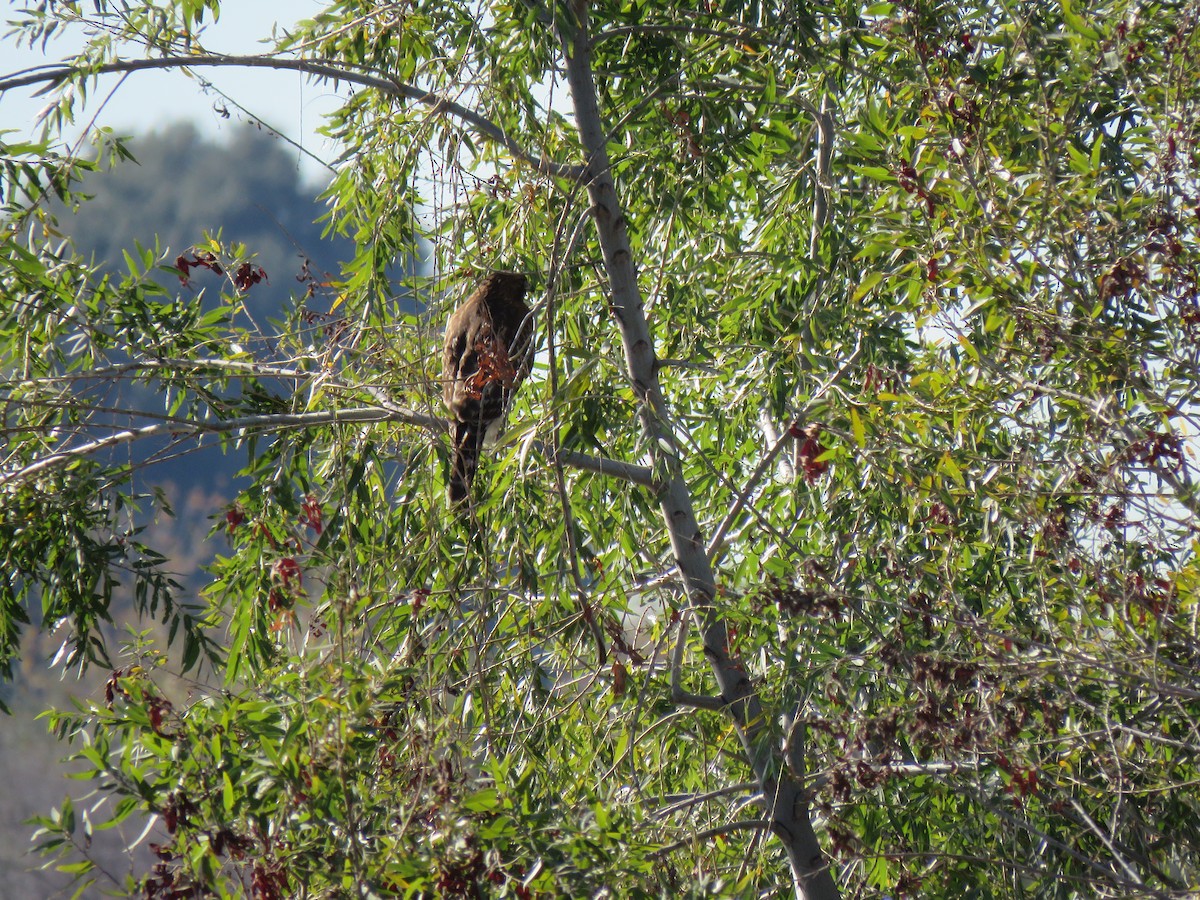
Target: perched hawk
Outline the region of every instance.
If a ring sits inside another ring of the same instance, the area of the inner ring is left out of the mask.
[[[451,417],[455,454],[449,478],[448,493],[452,504],[460,504],[467,500],[484,441],[495,439],[514,393],[531,369],[534,353],[532,316],[524,301],[527,285],[525,276],[517,273],[497,272],[488,275],[451,316],[446,325],[443,358],[443,395]]]

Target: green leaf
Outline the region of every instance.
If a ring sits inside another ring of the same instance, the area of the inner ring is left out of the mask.
[[[867,274],[855,288],[851,298],[852,302],[857,302],[867,296],[882,280],[884,276],[882,272],[874,271]]]
[[[1071,30],[1093,41],[1099,40],[1101,34],[1089,25],[1084,17],[1075,11],[1072,0],[1062,0],[1063,20]]]
[[[964,476],[961,470],[948,451],[942,455],[939,465],[939,470],[951,478],[961,487],[965,488],[966,484]]]
[[[853,434],[855,442],[860,448],[866,445],[865,433],[865,429],[860,416],[852,406],[849,411],[850,415]]]
[[[222,801],[223,807],[226,813],[233,813],[236,803],[236,796],[234,786],[231,777],[227,771],[221,772],[222,786]]]
[[[487,812],[497,807],[499,800],[498,792],[494,789],[488,788],[473,792],[462,801],[463,808],[471,812],[480,813]]]

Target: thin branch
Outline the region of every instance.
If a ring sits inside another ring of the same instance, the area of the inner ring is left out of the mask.
[[[983,367],[1000,377],[1009,379],[1024,389],[1070,400],[1089,410],[1098,420],[1117,432],[1131,444],[1147,438],[1147,434],[1141,429],[1109,412],[1110,403],[1105,399],[1094,399],[1078,393],[1029,379],[1001,368],[988,360]],[[1196,494],[1196,489],[1184,466],[1180,472],[1156,462],[1147,463],[1147,468],[1173,489],[1173,500],[1192,513],[1200,516],[1200,501]],[[1152,393],[1143,382],[1137,387],[1145,393]]]
[[[770,830],[773,823],[768,819],[754,819],[734,822],[697,832],[688,838],[657,850],[651,856],[660,857],[674,851],[710,838],[739,831],[749,830],[762,831]]]
[[[721,710],[725,705],[721,698],[717,697],[689,693],[682,688],[681,679],[681,672],[684,650],[690,628],[691,607],[685,607],[681,615],[675,647],[673,651],[670,677],[671,699],[675,703],[701,709]]]
[[[767,445],[772,446],[780,439],[779,431],[767,408],[764,406],[759,409],[759,425]],[[796,470],[791,460],[785,455],[780,461],[780,466],[784,479],[789,482],[794,481],[796,477]]]
[[[305,380],[321,374],[314,370],[305,370],[255,361],[217,358],[200,358],[192,359],[169,357],[156,357],[152,359],[140,359],[81,372],[56,374],[52,377],[22,380],[13,384],[21,388],[50,383],[58,384],[66,380],[103,380],[125,376],[135,372],[142,373],[164,370],[174,374],[186,371],[218,370],[240,373],[250,377],[270,377]]]
[[[915,761],[886,763],[857,759],[854,766],[889,778],[941,776],[955,775],[963,772],[977,773],[981,765],[980,760],[946,761],[937,760],[925,762]],[[831,782],[830,768],[814,775],[809,784],[809,792],[816,794],[824,790]],[[801,720],[797,720],[796,725],[806,724]]]
[[[110,448],[164,435],[177,438],[193,435],[218,434],[239,431],[281,431],[337,424],[400,422],[443,433],[449,428],[447,422],[440,418],[415,412],[391,403],[374,406],[296,413],[262,414],[208,422],[194,422],[175,419],[128,429],[47,455],[28,464],[6,472],[0,471],[0,488],[27,480],[41,472],[62,466]],[[546,442],[538,441],[532,445],[538,452],[569,467],[627,481],[652,488],[655,483],[651,469],[615,460],[569,451],[557,451]]]
[[[567,490],[561,451],[561,438],[558,404],[550,403],[549,407],[552,441],[555,451],[552,457],[555,483],[563,518],[563,532],[570,563],[570,573],[576,586],[581,614],[592,633],[597,652],[597,668],[602,668],[608,661],[607,643],[599,618],[604,612],[593,609],[587,598],[587,588],[581,573],[577,543],[575,537],[575,521]],[[549,394],[552,398],[558,395],[558,370],[555,315],[557,294],[560,282],[562,262],[572,256],[588,219],[587,212],[579,216],[564,245],[562,238],[564,226],[575,207],[574,202],[579,186],[578,182],[572,189],[570,200],[565,206],[556,230],[545,299],[547,327],[548,379]]]
[[[549,458],[559,460],[566,466],[627,481],[653,490],[657,489],[658,484],[650,468],[603,457],[597,457],[571,451],[559,451],[555,453],[552,447],[544,442],[538,441],[532,445]]]
[[[439,94],[395,80],[350,70],[319,61],[258,55],[209,55],[168,56],[151,59],[120,60],[92,67],[65,65],[40,66],[0,80],[0,94],[18,88],[41,84],[53,87],[79,75],[93,75],[179,68],[186,69],[221,67],[264,68],[295,71],[336,82],[341,81],[374,89],[389,96],[411,100],[428,107],[433,115],[448,115],[468,125],[480,134],[503,146],[515,157],[529,164],[542,174],[573,180],[582,179],[584,167],[564,165],[542,157],[537,157],[519,144],[498,125],[480,114]]]
[[[828,220],[828,198],[832,188],[830,169],[834,137],[833,118],[828,109],[829,96],[826,92],[822,97],[820,111],[814,113],[817,129],[818,142],[816,158],[816,172],[814,180],[814,197],[813,220],[810,238],[810,259],[815,260],[817,256],[820,233],[824,230]]]
[[[1017,816],[995,803],[985,802],[988,811],[1015,826],[1024,830],[1070,857],[1082,866],[1094,871],[1103,878],[1113,881],[1124,889],[1143,886],[1140,880],[1131,883],[1120,878],[1110,869],[1105,868],[1099,861],[1091,859],[1068,844],[1055,838],[1026,819]],[[976,795],[983,799],[981,793],[976,791]]]
[[[861,338],[853,351],[838,370],[825,381],[798,412],[791,428],[777,439],[752,473],[743,489],[728,513],[715,531],[706,552],[711,566],[715,564],[729,528],[734,524],[774,460],[788,443],[795,440],[792,432],[803,426],[811,413],[826,392],[842,379],[857,361],[862,349]]]
[[[395,415],[377,406],[353,409],[286,414],[257,415],[203,423],[170,421],[126,430],[51,454],[13,471],[0,474],[0,489],[12,482],[23,481],[45,470],[61,466],[109,448],[156,436],[167,435],[178,437],[183,435],[223,433],[241,430],[304,428],[337,423],[372,422],[386,421]],[[413,413],[411,421],[416,424],[431,425],[439,420]]]
[[[651,810],[649,814],[651,818],[660,819],[672,814],[705,802],[732,794],[744,794],[750,791],[755,791],[760,787],[756,782],[743,782],[700,794],[674,795],[662,798],[665,805]],[[761,803],[761,795],[757,798]]]
[[[1134,883],[1141,889],[1145,889],[1145,884],[1143,880],[1117,849],[1109,838],[1076,799],[1072,797],[1069,801],[1088,827],[1106,847],[1120,866]]]
[[[165,434],[177,437],[198,434],[223,433],[241,428],[284,429],[309,427],[342,422],[372,422],[397,421],[422,427],[438,433],[446,433],[449,427],[446,421],[434,416],[417,413],[394,402],[385,391],[369,385],[355,386],[326,381],[326,389],[346,391],[365,390],[378,406],[294,414],[273,414],[202,423],[173,418],[148,426],[127,430],[52,454],[11,472],[0,472],[0,486],[115,446]],[[12,387],[24,389],[50,383],[60,384],[63,380],[102,380],[162,370],[174,372],[213,370],[243,374],[248,377],[272,377],[304,381],[320,373],[251,361],[214,358],[192,359],[164,357],[118,364],[79,375],[57,375],[52,379],[30,379],[17,382]],[[654,490],[657,484],[651,468],[608,458],[560,449],[547,442],[536,441],[531,445],[540,454],[567,467],[615,478]]]

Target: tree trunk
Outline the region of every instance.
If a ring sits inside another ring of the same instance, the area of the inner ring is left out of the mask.
[[[731,716],[762,791],[762,803],[773,833],[783,842],[788,855],[798,897],[808,900],[832,900],[840,895],[813,829],[801,774],[785,769],[760,701],[740,661],[731,655],[725,622],[714,605],[715,578],[695,516],[689,490],[677,461],[661,448],[674,446],[666,404],[660,389],[654,349],[637,281],[624,214],[618,199],[607,153],[607,135],[601,120],[592,72],[586,0],[573,2],[575,21],[559,28],[567,63],[567,76],[586,161],[584,176],[611,292],[611,303],[623,341],[628,376],[640,402],[640,417],[658,470],[669,473],[657,496],[690,605],[702,623],[704,651],[719,687],[721,708]],[[803,747],[792,758],[803,760]]]

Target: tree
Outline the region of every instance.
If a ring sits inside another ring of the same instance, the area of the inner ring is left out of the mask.
[[[306,296],[273,331],[238,319],[253,261],[216,241],[183,265],[231,272],[222,308],[201,316],[189,295],[152,288],[153,253],[133,258],[123,281],[100,280],[30,227],[46,192],[68,193],[74,168],[46,147],[6,147],[5,400],[6,635],[27,601],[74,625],[73,657],[113,666],[106,700],[55,718],[122,818],[138,807],[160,814],[168,832],[142,893],[545,895],[684,895],[1184,896],[1200,884],[1195,780],[1200,749],[1193,448],[1197,367],[1197,5],[879,4],[868,7],[715,3],[678,11],[637,3],[361,4],[346,0],[286,32],[269,56],[231,59],[203,46],[211,3],[96,6],[101,35],[78,60],[0,81],[0,89],[56,84],[62,119],[101,72],[264,64],[358,86],[329,127],[346,148],[327,196],[331,228],[358,247],[325,306]],[[437,401],[438,323],[485,270],[533,275],[542,352],[465,518],[442,499],[450,443]],[[99,450],[163,432],[244,453],[252,484],[213,528],[230,546],[213,567],[202,610],[175,595],[153,552],[113,526],[134,498]],[[185,672],[207,661],[220,684],[171,697],[160,683],[161,651],[134,641],[113,663],[95,628],[118,585],[172,624]],[[158,386],[167,415],[117,433],[96,433],[85,397],[62,383],[130,377]],[[431,241],[436,276],[415,284],[429,311],[397,313],[386,269],[419,235]],[[19,35],[32,43],[82,15],[72,3],[27,10]],[[83,843],[70,808],[43,823],[48,850]]]

